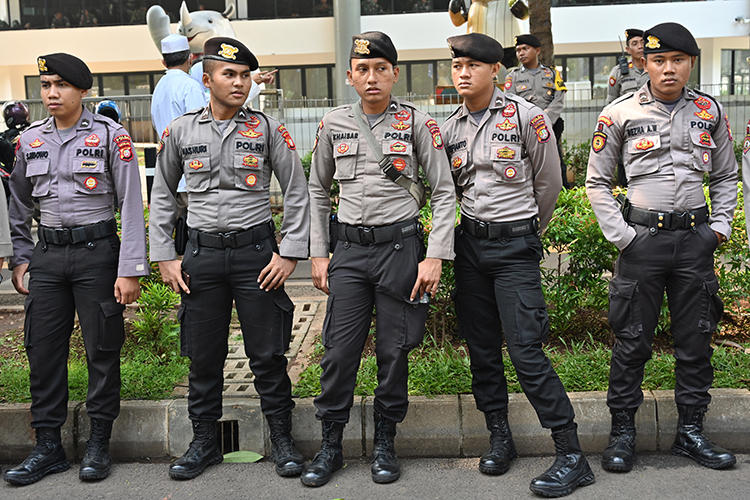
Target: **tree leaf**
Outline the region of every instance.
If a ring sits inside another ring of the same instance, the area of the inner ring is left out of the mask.
[[[257,453],[252,451],[236,451],[224,455],[224,463],[254,463],[262,459],[263,455]]]

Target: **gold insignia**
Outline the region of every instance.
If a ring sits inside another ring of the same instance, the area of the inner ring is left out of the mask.
[[[518,38],[516,35],[514,38],[514,45],[518,45]]]
[[[647,38],[646,48],[652,49],[656,49],[661,47],[659,38],[652,35],[649,35]]]
[[[239,50],[238,48],[225,43],[220,44],[220,49],[221,49],[218,53],[219,56],[229,59],[236,60],[236,54]]]
[[[44,72],[48,71],[48,69],[46,65],[46,59],[42,58],[38,58],[38,68],[40,72]]]
[[[369,40],[361,39],[355,39],[354,41],[355,45],[354,52],[358,54],[370,54],[369,46],[370,42]]]
[[[628,30],[625,30],[625,35],[626,39],[629,37],[628,32],[629,34]]]

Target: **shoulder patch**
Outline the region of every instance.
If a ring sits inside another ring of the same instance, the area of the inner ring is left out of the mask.
[[[297,150],[294,142],[292,139],[290,134],[284,125],[279,125],[277,130],[282,136],[289,150]]]
[[[428,129],[432,137],[432,146],[436,149],[443,149],[443,141],[442,136],[436,121],[430,117],[425,123],[425,125]]]

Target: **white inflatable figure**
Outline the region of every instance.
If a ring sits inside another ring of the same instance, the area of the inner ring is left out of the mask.
[[[184,0],[180,8],[180,20],[177,27],[177,33],[188,38],[191,53],[198,58],[191,68],[190,73],[191,77],[198,81],[204,89],[208,99],[208,90],[203,85],[202,79],[203,71],[202,61],[200,58],[203,54],[203,46],[206,40],[218,36],[237,38],[229,20],[235,11],[235,4],[231,1],[223,13],[205,10],[190,13]],[[162,39],[171,33],[169,17],[160,5],[151,5],[146,14],[146,20],[153,41],[159,50]],[[246,104],[256,98],[264,87],[253,81],[252,86]]]

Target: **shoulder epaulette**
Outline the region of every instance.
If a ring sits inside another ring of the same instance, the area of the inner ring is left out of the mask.
[[[604,107],[610,107],[626,100],[634,97],[636,93],[637,92],[632,92],[628,93],[618,97],[606,106]]]
[[[695,93],[712,101],[718,110],[722,111],[722,108],[720,104],[716,99],[715,97],[707,93],[697,89],[688,89],[691,91]]]
[[[20,133],[22,134],[33,128],[39,127],[46,123],[52,117],[46,117],[46,118],[33,122],[22,132]]]

